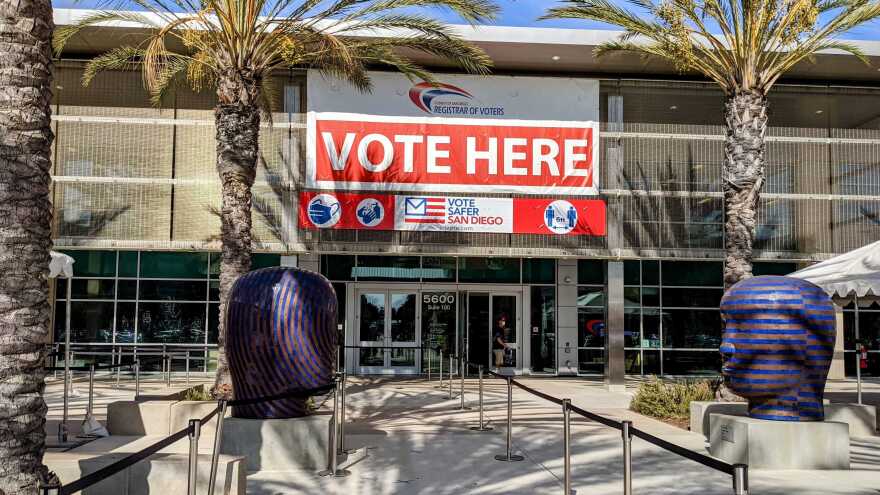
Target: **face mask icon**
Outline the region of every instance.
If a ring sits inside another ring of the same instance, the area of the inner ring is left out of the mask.
[[[316,226],[327,227],[334,225],[338,220],[340,204],[336,199],[329,195],[319,195],[310,202],[308,209],[308,214],[309,218]]]

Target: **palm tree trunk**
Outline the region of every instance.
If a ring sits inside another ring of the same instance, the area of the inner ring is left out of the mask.
[[[768,120],[768,103],[764,94],[753,90],[744,90],[728,96],[725,107],[726,140],[724,169],[722,174],[725,209],[725,240],[726,258],[724,268],[724,287],[729,287],[741,280],[752,276],[752,250],[756,229],[756,217],[759,194],[764,181],[765,138]]]
[[[19,0],[14,2],[0,2],[0,274],[0,419],[0,493],[36,495],[41,482],[48,481],[49,474],[44,465],[46,405],[43,398],[45,373],[43,369],[49,340],[50,305],[48,298],[48,268],[51,248],[50,151],[53,135],[50,125],[50,111],[52,78],[51,39],[54,27],[50,0]]]
[[[252,245],[252,187],[255,178],[260,120],[260,109],[254,104],[237,102],[233,103],[220,103],[215,110],[217,153],[217,168],[221,181],[222,195],[221,218],[221,237],[222,247],[220,271],[220,312],[218,342],[218,364],[214,389],[215,396],[232,397],[232,387],[225,347],[226,339],[226,309],[231,289],[237,278],[250,270]]]

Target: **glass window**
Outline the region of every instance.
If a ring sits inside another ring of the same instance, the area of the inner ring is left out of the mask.
[[[362,293],[360,299],[360,312],[359,316],[360,322],[359,340],[363,342],[376,342],[383,343],[385,340],[385,316],[386,306],[384,293]]]
[[[416,338],[416,309],[417,303],[416,294],[412,293],[391,293],[391,339],[392,343],[401,342],[415,342]]]
[[[604,374],[604,369],[605,357],[603,349],[578,349],[578,374]]]
[[[641,267],[640,266],[640,261],[636,260],[629,260],[624,262],[624,285],[640,285],[641,281],[640,276]]]
[[[62,251],[75,260],[74,267],[74,277],[114,277],[116,274],[116,251],[87,251],[71,250],[73,251]]]
[[[219,278],[221,253],[209,253],[209,274],[210,278]]]
[[[209,258],[208,253],[186,252],[141,252],[140,272],[142,277],[149,278],[188,278],[203,279],[207,277]]]
[[[718,308],[724,292],[722,289],[682,288],[667,288],[663,287],[662,299],[664,307],[693,307]]]
[[[137,277],[138,251],[119,251],[119,270],[118,277]]]
[[[452,344],[455,340],[457,312],[456,305],[457,293],[453,291],[444,292],[422,292],[422,345],[434,349],[439,347],[446,349],[452,348]],[[432,369],[439,368],[436,358],[432,363]],[[426,361],[422,366],[427,366]]]
[[[422,281],[455,282],[456,278],[456,266],[457,260],[453,257],[432,257],[428,256],[422,258]]]
[[[663,308],[663,325],[664,347],[717,349],[721,345],[722,323],[719,310],[669,309]]]
[[[755,276],[764,275],[787,275],[795,271],[797,271],[798,267],[796,263],[766,262],[755,262],[753,265],[753,273]]]
[[[109,279],[80,279],[74,278],[72,282],[72,291],[71,295],[73,300],[80,299],[114,299],[115,289],[115,280]]]
[[[641,315],[640,310],[632,308],[626,308],[624,315],[624,347],[639,347],[641,344]]]
[[[661,310],[653,308],[642,308],[642,338],[641,347],[646,348],[661,348],[660,330]]]
[[[219,328],[219,304],[212,303],[208,305],[208,344],[216,344],[218,340]]]
[[[137,280],[119,280],[117,288],[118,292],[118,298],[124,300],[132,300],[136,299],[137,289]]]
[[[662,261],[662,282],[664,286],[700,286],[719,287],[723,286],[723,281],[722,264],[718,262],[678,261]]]
[[[138,341],[143,342],[172,343],[204,343],[206,336],[206,308],[204,304],[167,302],[140,302],[138,309]]]
[[[164,300],[187,301],[204,301],[206,297],[207,282],[193,281],[161,280],[140,280],[139,293],[139,300]]]
[[[531,365],[532,371],[538,373],[556,373],[556,339],[555,316],[556,311],[555,304],[555,286],[536,286],[531,288],[531,299],[530,303],[531,317],[530,335]]]
[[[112,342],[113,334],[113,324],[114,302],[78,302],[74,301],[71,305],[71,342]],[[61,326],[62,340],[65,323],[62,315]]]
[[[556,267],[555,259],[523,259],[523,283],[530,284],[551,284],[555,283]]]
[[[624,366],[625,364],[625,373],[637,375],[638,374],[642,374],[642,361],[641,352],[638,350],[626,350],[624,355],[625,359]]]
[[[56,286],[55,292],[56,296],[56,300],[62,300],[66,299],[67,291],[67,278],[55,278]]]
[[[600,287],[578,287],[578,307],[589,306],[598,307],[604,309],[605,304],[604,293],[604,289]]]
[[[582,259],[578,261],[578,284],[584,284],[605,285],[605,262],[602,260],[588,260]]]
[[[624,287],[624,307],[633,307],[637,308],[641,306],[640,299],[640,289],[637,287]]]
[[[124,303],[117,303],[116,326],[116,342],[121,343],[131,343],[135,342],[135,312],[136,304],[133,302],[128,302]]]
[[[659,273],[660,269],[658,260],[641,260],[642,270],[642,285],[659,285],[660,281]]]
[[[578,307],[578,347],[591,347],[604,348],[605,344],[605,317],[604,308],[588,307]]]
[[[463,283],[520,283],[520,258],[499,258],[460,258],[459,281]]]
[[[357,256],[357,263],[354,273],[355,278],[360,281],[419,281],[421,276],[420,261],[419,257],[398,256],[361,256]]]
[[[219,281],[213,281],[213,280],[209,282],[209,301],[219,301],[220,296],[219,295]]]
[[[280,266],[281,256],[277,254],[259,253],[255,253],[251,255],[251,270],[270,267],[276,267]]]
[[[659,296],[660,292],[659,288],[653,287],[643,287],[641,290],[641,296],[642,306],[655,307],[660,305],[660,298]]]
[[[354,281],[353,273],[355,265],[355,256],[351,255],[321,255],[321,273],[330,280],[339,281]]]
[[[859,340],[870,350],[876,350],[880,349],[880,312],[872,311],[863,311],[859,310]]]
[[[704,351],[663,351],[663,373],[666,375],[717,375],[721,366],[720,352]]]

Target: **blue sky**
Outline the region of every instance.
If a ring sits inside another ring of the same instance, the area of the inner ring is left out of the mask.
[[[563,20],[539,21],[535,20],[542,15],[546,9],[558,3],[552,0],[496,0],[501,8],[501,15],[492,23],[496,25],[535,27],[548,27],[582,29],[616,29],[612,26],[590,21]],[[845,37],[849,39],[874,40],[880,40],[880,19],[853,31]],[[98,5],[106,5],[110,2],[98,0],[54,0],[52,5],[58,8],[93,8]],[[453,16],[439,15],[442,19],[455,23],[462,22]]]

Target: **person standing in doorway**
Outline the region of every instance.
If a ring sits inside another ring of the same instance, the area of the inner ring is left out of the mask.
[[[493,333],[493,345],[492,345],[495,367],[500,369],[504,364],[505,351],[508,347],[506,340],[506,336],[508,331],[507,321],[507,317],[505,314],[501,314],[496,321],[496,326]]]

